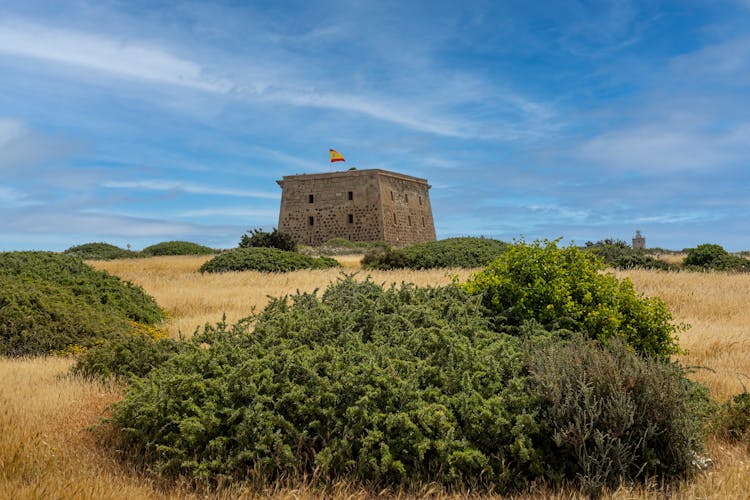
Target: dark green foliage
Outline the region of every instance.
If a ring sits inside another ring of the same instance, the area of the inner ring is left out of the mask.
[[[272,301],[255,319],[254,332],[248,335],[248,323],[207,329],[193,340],[209,345],[207,349],[193,349],[175,356],[142,380],[136,380],[123,401],[115,406],[111,422],[122,431],[120,445],[130,453],[145,457],[164,475],[184,474],[197,479],[214,481],[221,477],[247,478],[249,471],[271,480],[282,475],[311,474],[320,479],[345,478],[383,484],[441,482],[450,485],[492,485],[500,491],[524,486],[544,470],[532,442],[537,433],[534,404],[524,391],[524,356],[519,339],[489,331],[478,302],[456,286],[431,289],[407,285],[386,289],[370,282],[356,283],[348,277],[329,287],[320,298],[307,293]]]
[[[745,272],[750,271],[750,260],[729,254],[724,248],[716,244],[702,244],[694,248],[687,250],[687,255],[683,263],[685,267],[700,270],[732,271]]]
[[[328,257],[313,257],[297,253],[280,250],[273,248],[238,248],[219,255],[200,266],[199,272],[222,272],[251,270],[267,272],[285,272],[303,269],[325,269],[341,266],[336,260]]]
[[[505,251],[507,244],[501,241],[487,238],[461,237],[463,238],[452,238],[407,246],[400,249],[394,249],[381,253],[373,253],[366,255],[363,261],[363,267],[373,269],[386,269],[409,268],[414,269],[447,268],[455,267],[470,268],[480,267],[486,265]]]
[[[293,252],[297,250],[297,245],[292,236],[288,234],[279,232],[275,227],[270,233],[258,228],[250,231],[241,238],[239,245],[240,248],[275,248],[281,250]]]
[[[672,323],[672,317],[664,302],[656,298],[648,298],[637,295],[631,280],[620,280],[609,274],[602,274],[603,264],[592,254],[574,247],[558,248],[556,242],[546,241],[529,244],[522,242],[512,245],[485,269],[471,277],[465,286],[469,291],[482,296],[485,305],[496,318],[497,328],[518,327],[528,320],[535,320],[548,329],[564,328],[583,333],[587,336],[602,341],[618,337],[643,354],[665,356],[678,352],[676,334],[679,328]]]
[[[321,245],[316,247],[305,247],[300,250],[303,253],[311,255],[344,255],[374,253],[383,253],[391,249],[387,243],[380,241],[368,242],[356,241],[352,241],[342,238],[331,238]]]
[[[64,251],[64,253],[76,256],[88,260],[108,260],[128,258],[136,258],[140,256],[138,252],[133,251],[120,248],[114,245],[107,243],[100,242],[96,243],[89,243],[71,247]]]
[[[105,341],[97,342],[78,357],[76,363],[72,369],[72,373],[88,378],[129,380],[135,377],[143,377],[156,367],[161,365],[179,352],[197,348],[194,344],[167,338],[157,338],[139,333],[129,332],[125,334],[112,335]]]
[[[66,349],[72,346],[90,346],[96,340],[110,335],[130,331],[129,321],[151,324],[163,320],[163,313],[154,300],[139,287],[103,272],[93,269],[76,256],[48,252],[9,252],[0,254],[0,353],[12,355],[42,354]]]
[[[625,345],[617,341],[606,347],[600,343],[578,337],[567,343],[550,342],[546,347],[536,349],[529,357],[530,369],[529,383],[540,404],[539,422],[551,438],[545,459],[549,479],[580,478],[581,486],[590,494],[596,494],[605,486],[615,488],[624,481],[644,481],[653,477],[672,478],[684,476],[695,470],[693,463],[702,447],[704,432],[714,406],[710,401],[704,388],[686,378],[684,370],[677,364],[636,355]]]
[[[272,481],[280,477],[310,477],[324,481],[346,480],[386,486],[413,485],[437,482],[453,487],[507,492],[524,488],[540,477],[553,482],[579,481],[591,492],[624,480],[669,479],[690,472],[691,460],[700,449],[703,424],[710,405],[700,387],[688,381],[677,365],[638,356],[617,341],[607,348],[565,332],[549,333],[531,321],[520,326],[517,337],[492,331],[479,297],[467,294],[461,287],[422,288],[410,285],[386,288],[347,277],[329,286],[320,297],[308,293],[272,300],[261,313],[231,326],[222,323],[196,334],[187,347],[132,384],[124,400],[115,405],[111,419],[117,448],[142,459],[166,477],[182,476],[211,483],[227,479]]]
[[[736,395],[725,405],[724,412],[724,417],[722,423],[723,430],[730,439],[735,440],[746,440],[750,447],[750,394],[746,390],[741,393]]]
[[[167,242],[163,242],[153,245],[147,247],[142,250],[142,254],[149,256],[191,255],[207,255],[217,253],[215,250],[205,246],[190,242],[184,241],[171,241]]]
[[[608,240],[599,241],[595,243],[587,243],[585,249],[592,252],[603,261],[606,266],[618,269],[632,269],[636,268],[647,269],[672,270],[677,269],[677,267],[655,258],[642,250],[636,250],[622,240]]]

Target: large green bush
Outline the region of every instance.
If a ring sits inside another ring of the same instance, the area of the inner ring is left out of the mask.
[[[9,252],[0,254],[0,353],[14,355],[41,354],[66,349],[75,345],[86,347],[92,345],[98,339],[130,331],[130,322],[152,324],[163,319],[163,313],[154,300],[139,287],[103,272],[93,269],[76,256],[48,252]]]
[[[280,232],[275,227],[270,233],[258,228],[248,231],[248,233],[242,236],[239,245],[240,248],[275,248],[281,250],[293,252],[297,250],[297,244],[294,239],[290,234]]]
[[[251,270],[267,272],[285,272],[306,269],[325,269],[341,266],[336,260],[328,257],[313,257],[297,253],[270,248],[239,248],[221,254],[206,262],[200,267],[199,272],[222,272]]]
[[[478,302],[456,286],[430,290],[409,285],[386,289],[370,282],[356,283],[348,278],[328,288],[320,299],[309,293],[272,301],[256,319],[253,333],[248,335],[247,324],[208,329],[194,340],[209,346],[175,356],[142,380],[136,380],[125,399],[114,407],[112,422],[121,431],[118,446],[147,459],[161,473],[216,481],[220,477],[247,478],[250,471],[271,480],[282,475],[309,474],[322,479],[345,478],[383,484],[434,482],[459,485],[474,484],[505,489],[522,486],[544,470],[532,442],[537,429],[532,402],[523,390],[523,354],[519,339],[489,331]]]
[[[208,255],[217,253],[215,250],[205,246],[190,242],[184,241],[168,241],[149,246],[142,250],[142,254],[148,256],[162,256],[185,255]]]
[[[84,244],[71,247],[64,251],[64,253],[76,256],[88,260],[108,260],[128,258],[135,258],[140,256],[138,252],[124,249],[108,243],[101,242]]]
[[[233,325],[208,326],[190,341],[192,345],[162,362],[143,379],[135,379],[124,400],[114,406],[111,421],[115,446],[130,456],[139,457],[161,474],[214,483],[228,479],[272,481],[280,477],[309,477],[325,481],[347,480],[382,486],[413,485],[438,482],[453,487],[506,492],[523,488],[542,478],[554,483],[580,481],[593,492],[602,484],[656,477],[659,481],[690,472],[691,459],[700,448],[701,420],[706,402],[675,366],[640,357],[621,344],[604,349],[589,342],[564,340],[570,334],[547,332],[531,321],[521,326],[518,337],[492,331],[480,299],[456,285],[426,289],[412,285],[384,288],[369,281],[358,283],[348,276],[329,286],[321,296],[305,293],[271,301],[262,313]]]
[[[716,244],[701,244],[694,248],[688,249],[683,264],[688,268],[703,270],[734,271],[746,272],[750,271],[750,260],[745,258],[731,255],[722,247]]]
[[[665,303],[659,299],[638,296],[630,279],[620,280],[610,274],[603,273],[603,263],[594,256],[573,246],[561,249],[554,240],[529,244],[522,242],[512,245],[485,269],[472,276],[466,284],[468,291],[481,295],[485,304],[498,321],[498,329],[505,326],[518,327],[526,320],[535,320],[549,329],[565,328],[584,333],[589,337],[603,341],[616,337],[621,338],[639,352],[650,355],[665,356],[678,352],[676,333],[680,328],[674,324]]]
[[[460,267],[465,268],[474,268],[486,265],[505,251],[507,244],[501,241],[487,238],[462,237],[464,238],[452,238],[431,242],[421,243],[387,251],[367,254],[363,260],[363,267],[373,269],[393,269],[404,268],[419,269]]]
[[[598,342],[578,337],[567,343],[552,342],[533,351],[529,358],[529,383],[540,407],[539,422],[551,438],[545,461],[550,478],[580,478],[581,485],[587,493],[594,495],[606,486],[615,488],[624,481],[643,481],[655,477],[666,478],[684,476],[695,470],[709,416],[717,408],[709,400],[706,389],[687,379],[685,372],[679,365],[662,360],[635,355],[627,346],[617,341],[606,347]]]

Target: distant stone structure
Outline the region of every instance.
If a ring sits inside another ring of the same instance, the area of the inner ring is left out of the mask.
[[[642,236],[640,230],[637,230],[635,235],[632,239],[632,248],[635,250],[642,250],[646,248],[646,244],[645,237]]]
[[[310,245],[319,245],[332,238],[338,237],[354,241],[384,241],[393,246],[400,246],[435,240],[436,236],[429,195],[430,186],[427,180],[389,171],[377,169],[353,170],[329,173],[290,175],[277,182],[282,190],[278,230],[293,236],[298,243]]]

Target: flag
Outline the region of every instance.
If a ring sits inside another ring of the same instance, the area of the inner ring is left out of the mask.
[[[345,161],[344,157],[338,152],[334,149],[330,149],[330,162],[332,163],[334,162]]]

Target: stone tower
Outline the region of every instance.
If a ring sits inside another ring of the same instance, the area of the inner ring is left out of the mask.
[[[635,250],[641,250],[645,249],[646,246],[645,237],[642,236],[640,230],[637,230],[635,235],[632,239],[632,248]]]
[[[297,242],[309,245],[319,245],[331,238],[338,237],[355,241],[384,241],[393,246],[402,246],[436,239],[427,180],[393,172],[377,169],[370,169],[316,174],[305,174],[286,176],[277,182],[282,188],[278,230],[293,236]]]

